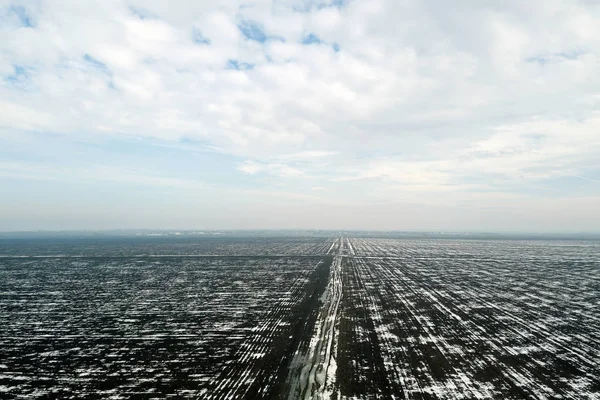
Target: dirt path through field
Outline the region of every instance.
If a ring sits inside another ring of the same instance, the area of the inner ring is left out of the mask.
[[[335,382],[337,366],[336,359],[336,347],[338,332],[338,314],[342,295],[342,276],[341,263],[344,250],[344,239],[340,238],[337,244],[337,250],[332,265],[327,287],[322,299],[322,303],[316,326],[307,351],[296,355],[290,376],[290,393],[288,399],[293,400],[297,399],[312,400],[323,400],[331,398],[335,390]],[[335,252],[335,243],[330,250]]]

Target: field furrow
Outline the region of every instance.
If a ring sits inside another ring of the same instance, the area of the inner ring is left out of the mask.
[[[350,238],[348,258],[344,260],[345,276],[340,337],[341,350],[339,370],[344,370],[338,377],[343,397],[365,399],[386,398],[435,399],[508,398],[520,399],[581,398],[598,398],[600,390],[599,343],[597,314],[591,311],[599,302],[599,265],[590,256],[596,248],[583,247],[585,253],[578,253],[560,242],[554,247],[544,244],[544,252],[538,254],[533,247],[540,243],[511,242],[495,247],[490,242],[438,241],[439,247],[430,247],[421,241]]]

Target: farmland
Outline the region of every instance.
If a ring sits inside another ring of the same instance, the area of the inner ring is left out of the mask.
[[[358,237],[288,238],[169,239],[0,241],[0,398],[106,398],[291,399],[566,399],[600,399],[600,245],[599,241],[410,239]]]
[[[565,242],[461,241],[353,240],[347,242],[347,255],[344,259],[343,299],[339,338],[338,380],[341,394],[348,397],[369,398],[451,399],[496,398],[599,398],[600,391],[600,256],[598,244]]]
[[[181,253],[188,246],[170,246],[161,242],[156,246],[139,243],[136,252],[148,248],[168,255],[123,256],[128,247],[107,243],[102,247],[77,244],[53,252],[59,245],[48,242],[37,248],[21,247],[19,256],[0,258],[0,398],[35,398],[50,397],[151,398],[180,397],[213,399],[268,397],[283,390],[288,362],[302,338],[310,336],[320,298],[326,284],[331,258],[307,253],[320,243],[267,241],[255,246],[237,241],[216,241],[208,253],[222,253],[216,256]],[[35,253],[34,257],[23,256],[24,248]],[[44,251],[51,251],[50,257],[40,255]]]

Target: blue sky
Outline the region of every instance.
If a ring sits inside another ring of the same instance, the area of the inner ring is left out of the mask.
[[[492,231],[600,231],[600,19],[600,4],[587,1],[461,2],[461,8],[441,2],[378,0],[332,2],[303,0],[195,2],[131,1],[89,2],[0,0],[0,230],[150,228],[183,229],[292,228]]]

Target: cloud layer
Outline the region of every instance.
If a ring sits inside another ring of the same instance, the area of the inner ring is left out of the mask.
[[[382,203],[391,215],[411,211],[396,200],[431,206],[432,220],[421,223],[424,229],[435,229],[436,210],[450,206],[452,217],[438,227],[461,229],[510,229],[501,225],[504,206],[516,210],[548,210],[527,221],[514,219],[515,230],[558,229],[587,230],[600,226],[600,207],[591,206],[600,195],[600,3],[590,1],[462,2],[458,5],[429,1],[368,0],[364,1],[257,0],[248,2],[110,1],[96,2],[0,1],[0,137],[5,150],[1,152],[0,177],[9,185],[34,178],[75,182],[79,180],[129,182],[136,185],[171,186],[178,190],[200,190],[208,185],[223,195],[250,187],[255,203],[281,205],[281,196],[302,199],[297,212],[282,213],[280,227],[298,227],[305,211],[331,216],[330,206],[367,208]],[[233,170],[219,182],[207,183],[205,173],[189,176],[177,168],[157,171],[153,162],[125,157],[110,165],[101,155],[84,161],[74,159],[64,148],[80,143],[98,143],[107,156],[122,142],[178,149],[181,154],[212,152],[224,155],[216,165],[200,160],[198,169]],[[350,211],[331,221],[331,227],[419,229],[419,222],[372,223]],[[53,158],[31,157],[37,144],[57,146]],[[576,219],[572,210],[586,203],[587,219]],[[493,218],[475,216],[483,209],[496,209]],[[153,222],[143,218],[136,224],[152,226]],[[82,175],[81,167],[88,171],[113,171]],[[270,212],[259,207],[254,212],[267,216]],[[193,222],[202,225],[202,215]],[[238,206],[252,206],[240,200]]]

